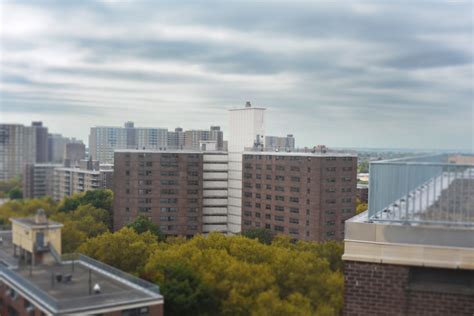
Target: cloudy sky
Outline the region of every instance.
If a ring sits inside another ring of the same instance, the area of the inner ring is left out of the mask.
[[[314,1],[152,1],[6,1],[1,3],[0,90],[0,121],[24,123],[42,119],[51,131],[86,139],[90,125],[122,125],[123,121],[132,120],[139,126],[203,128],[216,124],[226,129],[228,124],[227,109],[242,106],[248,99],[255,105],[267,107],[267,134],[282,135],[293,132],[299,146],[322,144],[331,146],[370,147],[450,148],[472,150],[474,129],[473,98],[473,5],[472,1]]]

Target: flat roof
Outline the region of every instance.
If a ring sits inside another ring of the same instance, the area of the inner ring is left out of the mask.
[[[13,246],[11,240],[11,231],[1,231],[0,236],[2,240],[0,244],[0,277],[13,288],[24,296],[36,306],[40,307],[48,313],[57,314],[87,314],[91,313],[125,309],[140,304],[147,306],[163,303],[163,297],[159,293],[159,288],[152,284],[87,257],[78,255],[74,260],[58,262],[51,253],[46,252],[42,263],[32,266],[24,264],[19,264],[19,259],[13,256]],[[90,293],[90,286],[94,287],[95,284],[99,284],[101,290],[99,294]],[[60,283],[57,278],[60,274],[62,279]],[[71,277],[70,281],[65,281],[66,277]],[[19,277],[22,281],[18,282]]]
[[[352,153],[338,152],[328,152],[324,153],[318,152],[301,152],[273,151],[244,151],[243,154],[246,155],[261,155],[284,156],[292,156],[315,157],[357,157],[357,154]]]
[[[36,223],[34,217],[25,217],[23,218],[10,218],[10,221],[17,223],[24,226],[33,227],[43,227],[56,228],[63,227],[63,224],[58,222],[52,221],[48,219],[46,222],[42,223]]]
[[[229,153],[225,151],[213,150],[206,151],[189,149],[168,149],[164,150],[154,149],[117,149],[113,151],[115,152],[122,153],[167,153],[188,154],[225,154]]]
[[[229,111],[233,111],[248,110],[256,109],[259,110],[265,110],[267,109],[262,107],[258,107],[250,106],[252,107],[237,108],[229,109]]]
[[[113,172],[113,169],[108,169],[92,170],[76,168],[63,167],[61,168],[54,168],[57,170],[64,171],[68,171],[78,173],[96,174],[97,175],[103,172]]]

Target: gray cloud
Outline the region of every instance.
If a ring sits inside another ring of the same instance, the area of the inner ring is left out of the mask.
[[[2,69],[0,93],[2,120],[17,119],[20,114],[27,123],[39,115],[67,114],[89,116],[96,114],[108,116],[107,121],[135,120],[138,124],[205,128],[211,124],[227,125],[226,109],[241,104],[248,99],[269,108],[268,132],[274,134],[294,133],[301,146],[322,143],[335,146],[424,147],[443,148],[447,147],[472,148],[473,19],[471,2],[398,1],[394,2],[367,1],[363,2],[263,1],[159,1],[134,3],[126,1],[47,1],[40,2],[21,1],[7,3],[9,16],[4,16],[1,35]],[[92,121],[84,119],[80,137],[85,138]],[[59,131],[68,134],[68,126],[56,124]]]

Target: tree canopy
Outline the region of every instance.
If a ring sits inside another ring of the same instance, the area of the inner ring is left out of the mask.
[[[166,240],[164,234],[160,231],[159,227],[151,222],[151,220],[144,216],[140,215],[133,221],[133,222],[127,225],[128,227],[133,229],[136,233],[141,234],[147,232],[149,232],[156,236],[157,240],[162,241]]]
[[[287,237],[275,236],[264,230],[257,230],[234,236],[212,233],[207,236],[198,235],[189,240],[182,237],[168,238],[164,242],[158,227],[145,217],[139,217],[127,227],[115,232],[110,232],[111,214],[111,202],[103,201],[111,198],[111,193],[106,191],[101,193],[82,194],[67,198],[57,203],[50,198],[26,200],[12,200],[0,206],[0,221],[7,225],[10,217],[32,216],[38,208],[44,209],[49,217],[64,224],[62,232],[63,252],[81,252],[105,263],[158,284],[165,299],[165,314],[177,315],[337,315],[341,311],[343,290],[342,259],[343,248],[340,242],[318,243],[292,240]]]

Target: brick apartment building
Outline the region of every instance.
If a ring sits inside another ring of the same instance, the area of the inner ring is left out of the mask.
[[[63,315],[146,316],[163,315],[163,297],[160,293],[158,286],[80,254],[69,256],[67,261],[61,260],[61,229],[63,225],[47,219],[43,210],[38,210],[37,216],[28,218],[12,218],[12,231],[0,231],[0,259],[2,263],[0,267],[0,315],[18,316]]]
[[[201,152],[195,151],[163,151],[141,150],[116,150],[115,155],[114,170],[114,229],[118,230],[132,221],[140,215],[150,218],[152,222],[159,225],[162,232],[167,235],[177,235],[190,237],[202,231],[203,181],[203,156]]]
[[[344,221],[355,215],[357,159],[356,155],[340,153],[286,152],[272,152],[246,151],[243,156],[242,185],[242,231],[257,228],[264,228],[278,234],[284,234],[297,239],[317,241],[334,240],[342,240],[344,236]]]
[[[373,162],[370,168],[369,210],[352,218],[346,222],[346,236],[343,259],[345,263],[344,272],[345,278],[344,315],[467,315],[474,315],[474,166],[472,156],[459,158],[457,163],[447,156],[438,155],[429,157],[397,159],[393,160]]]

